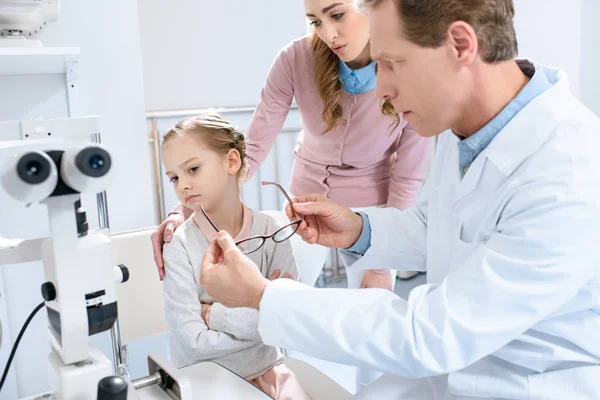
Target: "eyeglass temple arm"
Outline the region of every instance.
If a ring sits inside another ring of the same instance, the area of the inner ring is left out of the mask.
[[[291,205],[294,203],[282,186],[275,182],[263,181],[262,183],[263,187],[265,185],[273,185],[277,187],[282,193],[286,198],[290,204]],[[294,213],[298,216],[295,212],[294,210]]]
[[[208,215],[203,206],[201,204],[200,209],[201,207],[201,211],[208,221],[213,228],[217,233],[219,232],[219,228],[216,225],[211,219]]]

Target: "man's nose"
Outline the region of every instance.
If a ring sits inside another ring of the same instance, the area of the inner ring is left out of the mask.
[[[380,73],[378,73],[376,79],[376,97],[382,100],[390,100],[394,99],[397,95],[397,93],[393,86],[389,84],[387,79]]]

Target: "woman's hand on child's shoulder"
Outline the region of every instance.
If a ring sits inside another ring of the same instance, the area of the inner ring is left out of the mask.
[[[151,237],[155,262],[158,270],[160,279],[163,280],[165,274],[163,258],[163,244],[171,241],[174,233],[178,226],[185,222],[185,219],[183,215],[178,213],[171,213],[152,234]]]

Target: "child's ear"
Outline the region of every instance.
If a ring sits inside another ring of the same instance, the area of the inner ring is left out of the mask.
[[[230,175],[236,175],[241,168],[242,166],[241,157],[239,151],[235,149],[230,149],[228,153],[227,152],[228,167],[228,171]]]

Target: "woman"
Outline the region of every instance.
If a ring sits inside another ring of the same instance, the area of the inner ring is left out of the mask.
[[[396,113],[391,105],[378,100],[375,94],[375,63],[370,59],[368,17],[356,11],[351,0],[305,0],[306,15],[313,27],[313,35],[296,40],[281,50],[270,70],[255,113],[246,131],[248,151],[248,178],[254,174],[266,157],[287,117],[291,104],[294,98],[302,118],[303,127],[295,151],[290,190],[293,195],[319,193],[356,210],[364,207],[387,206],[405,209],[412,205],[421,187],[427,162],[430,140],[421,137]],[[292,242],[303,283],[314,284],[325,262],[328,250],[317,245],[309,245],[297,238]],[[162,244],[171,240],[174,230],[192,213],[179,204],[153,235],[153,245],[161,279],[164,275],[162,256]],[[348,271],[348,288],[392,288],[394,277],[388,269],[371,271]],[[373,378],[372,374],[359,371],[358,377],[359,385],[368,384]]]

